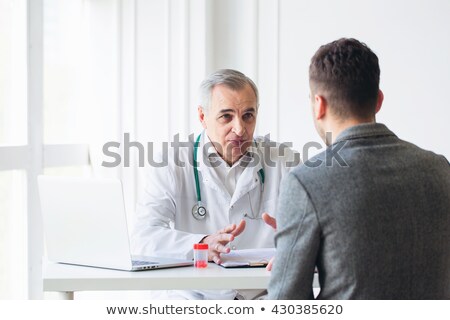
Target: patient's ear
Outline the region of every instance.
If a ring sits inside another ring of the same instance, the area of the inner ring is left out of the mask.
[[[314,116],[316,120],[317,120],[324,119],[322,118],[326,115],[327,109],[327,103],[326,99],[322,96],[318,95],[315,95],[314,98],[314,108],[313,106],[314,112]]]
[[[384,100],[384,95],[382,91],[380,90],[379,89],[378,94],[377,103],[375,111],[375,113],[378,113],[381,108],[382,104]]]

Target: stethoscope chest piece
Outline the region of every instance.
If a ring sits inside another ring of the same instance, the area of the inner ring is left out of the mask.
[[[204,219],[206,217],[207,211],[205,207],[203,206],[201,202],[195,204],[192,209],[192,214],[195,219],[200,220]]]

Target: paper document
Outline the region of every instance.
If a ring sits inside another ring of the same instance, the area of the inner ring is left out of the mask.
[[[259,267],[266,266],[270,260],[275,254],[275,248],[261,248],[259,249],[253,249],[233,250],[226,254],[221,254],[221,259],[222,263],[220,265],[227,268],[232,267]]]

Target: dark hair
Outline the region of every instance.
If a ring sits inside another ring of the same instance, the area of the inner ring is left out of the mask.
[[[362,43],[355,39],[342,38],[328,44],[321,46],[312,58],[309,70],[309,76],[311,89],[313,94],[320,92],[325,97],[336,116],[345,119],[350,117],[365,118],[375,115],[375,110],[378,96],[380,72],[378,58],[366,44]]]

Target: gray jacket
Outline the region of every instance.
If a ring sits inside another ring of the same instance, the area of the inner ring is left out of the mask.
[[[325,151],[291,172],[282,182],[277,215],[278,231],[276,237],[277,254],[269,287],[269,299],[313,299],[312,284],[315,266],[318,270],[321,289],[318,299],[450,299],[450,173],[448,161],[443,157],[401,140],[382,124],[361,124],[350,128],[340,134],[336,142]]]

